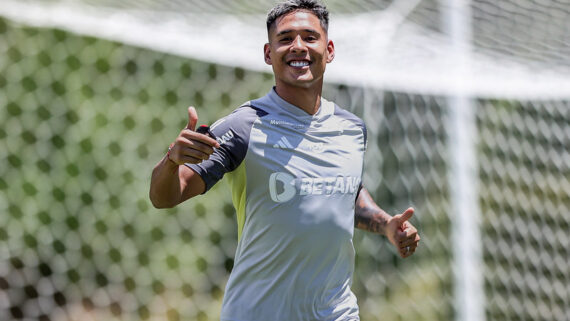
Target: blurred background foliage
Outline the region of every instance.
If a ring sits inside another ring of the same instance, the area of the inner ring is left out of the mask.
[[[148,198],[151,169],[165,154],[168,145],[187,123],[186,106],[196,105],[200,123],[210,124],[248,100],[264,95],[273,86],[273,75],[207,63],[53,29],[35,28],[0,19],[0,316],[0,320],[218,320],[225,283],[232,268],[237,238],[237,228],[228,188],[223,181],[205,195],[168,210],[154,210]],[[570,197],[569,166],[570,108],[568,101],[509,101],[477,100],[483,234],[487,318],[497,320],[561,320],[569,315],[570,281],[568,239]],[[364,118],[370,134],[365,182],[380,206],[394,214],[414,205],[418,213],[411,221],[421,230],[422,242],[415,257],[401,261],[384,238],[360,231],[355,232],[356,268],[353,290],[358,297],[362,320],[450,320],[454,318],[451,231],[454,214],[449,212],[448,159],[446,123],[447,100],[443,97],[390,92],[327,84],[324,95]]]
[[[0,319],[86,320],[214,320],[218,318],[224,286],[231,268],[237,239],[234,211],[228,189],[222,182],[206,195],[169,210],[154,210],[147,197],[152,167],[166,153],[166,148],[187,122],[186,107],[195,104],[201,123],[212,123],[246,101],[264,95],[273,85],[273,75],[205,63],[88,37],[74,35],[58,29],[38,29],[0,20],[0,43],[3,58],[0,62],[0,100],[5,108],[1,109],[0,205],[3,216],[1,230],[0,286],[4,293],[0,300]],[[433,247],[431,253],[421,251],[406,263],[400,261],[383,238],[357,231],[355,245],[358,251],[355,290],[361,303],[363,316],[382,315],[393,319],[399,316],[415,315],[414,319],[447,319],[451,313],[449,302],[449,251],[444,247]],[[402,192],[388,180],[372,191],[387,210],[400,211],[415,197]],[[437,216],[422,223],[425,244],[430,244],[430,235],[446,234],[447,214],[437,200]],[[413,171],[419,159],[405,158],[393,151],[379,168],[386,175],[394,175],[394,167]],[[379,140],[397,145],[405,128],[397,124],[377,133]],[[347,101],[347,87],[327,86],[326,93],[336,99]],[[394,103],[405,96],[388,95],[387,114],[397,120],[399,112]],[[444,201],[442,178],[435,190],[427,191],[417,202],[431,194]],[[348,105],[361,116],[357,100]],[[436,140],[443,135],[426,126]],[[421,105],[438,104],[425,100]],[[407,307],[411,299],[416,309]],[[396,173],[392,182],[401,180]]]

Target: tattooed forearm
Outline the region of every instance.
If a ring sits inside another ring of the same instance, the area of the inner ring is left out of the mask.
[[[391,217],[381,209],[378,206],[373,200],[367,190],[364,187],[360,192],[355,205],[355,227],[364,230],[380,234],[384,234],[385,229],[388,219]]]

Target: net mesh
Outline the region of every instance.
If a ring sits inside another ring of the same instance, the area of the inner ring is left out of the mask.
[[[569,248],[570,240],[566,234],[570,221],[570,157],[567,146],[570,141],[570,106],[568,102],[493,102],[481,101],[478,105],[478,120],[480,131],[480,170],[481,184],[485,186],[480,195],[484,220],[483,233],[485,272],[485,289],[488,303],[487,310],[491,319],[567,320],[570,316]]]
[[[327,72],[327,82],[378,88],[392,91],[422,93],[448,96],[456,93],[458,83],[466,83],[462,88],[468,96],[520,99],[566,98],[570,95],[568,30],[569,4],[563,1],[470,1],[463,13],[454,4],[468,2],[460,0],[355,1],[330,0],[326,2],[332,13],[329,34],[336,44],[335,63],[330,65]],[[3,0],[0,13],[13,20],[37,26],[57,27],[69,31],[143,47],[158,51],[230,66],[238,66],[252,71],[271,72],[261,57],[261,48],[267,37],[264,29],[265,13],[274,3],[265,0],[247,1],[133,1],[81,0],[75,1],[53,0]],[[472,30],[465,35],[466,56],[462,57],[455,52],[462,46],[454,37],[450,22],[455,14]],[[227,54],[227,48],[232,48],[231,56]],[[466,64],[468,71],[462,71]]]
[[[0,18],[0,214],[0,320],[218,320],[224,286],[232,266],[238,232],[228,189],[222,182],[206,195],[169,210],[154,210],[147,197],[151,169],[186,122],[186,105],[197,105],[200,123],[211,123],[247,100],[264,95],[273,86],[272,74],[254,68],[182,57],[165,50],[142,48],[122,42],[75,34],[65,29],[32,26],[3,11],[10,19]],[[566,233],[570,226],[570,107],[568,97],[560,98],[562,87],[540,92],[541,99],[512,98],[512,90],[501,97],[495,92],[476,96],[477,148],[482,226],[485,315],[488,320],[570,320],[570,239]],[[455,217],[450,204],[448,128],[449,100],[438,89],[428,93],[425,86],[412,84],[398,90],[334,82],[325,85],[325,95],[365,119],[369,132],[365,184],[381,207],[394,214],[412,205],[418,212],[412,221],[421,231],[422,243],[414,257],[401,261],[384,238],[360,231],[355,232],[356,268],[353,289],[359,300],[362,320],[452,320],[455,316],[451,233]],[[473,52],[508,60],[524,70],[564,72],[569,68],[568,19],[570,4],[562,1],[473,1]],[[229,13],[261,14],[271,5],[264,1],[166,1],[113,2],[109,1],[62,2],[55,1],[22,1],[29,4],[83,5],[122,12]],[[442,12],[435,1],[409,2],[405,20],[423,28],[421,33],[444,35]],[[391,1],[328,1],[328,6],[338,14],[357,14],[394,8]],[[421,57],[397,40],[411,40],[398,29],[391,39],[402,60],[417,63]],[[434,50],[414,41],[414,48]]]

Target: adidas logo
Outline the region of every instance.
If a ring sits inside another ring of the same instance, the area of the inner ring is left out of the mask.
[[[286,137],[281,137],[277,143],[272,146],[275,148],[288,149],[292,149],[294,148],[290,142],[288,141]]]
[[[277,143],[273,145],[273,148],[282,149],[298,149],[302,150],[316,153],[320,153],[324,151],[324,143],[320,142],[316,143],[309,143],[301,144],[296,147],[293,146],[286,137],[281,137]]]

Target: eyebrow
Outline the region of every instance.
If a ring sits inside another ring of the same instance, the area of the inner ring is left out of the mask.
[[[276,38],[277,37],[296,31],[292,29],[285,29],[287,30],[280,31],[280,32],[276,34]],[[308,32],[314,34],[320,35],[320,33],[313,29],[304,29],[301,31]]]

